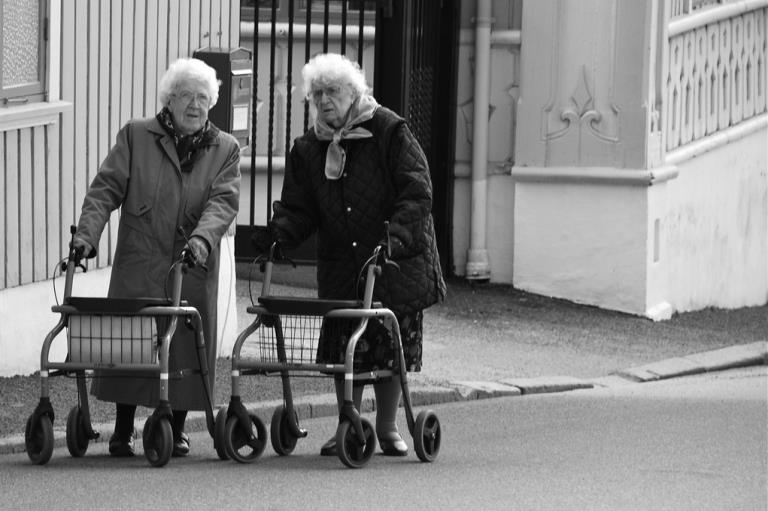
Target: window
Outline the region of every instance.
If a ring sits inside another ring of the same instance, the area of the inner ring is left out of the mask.
[[[45,100],[45,86],[47,31],[47,0],[0,0],[0,74],[0,106],[12,106]]]

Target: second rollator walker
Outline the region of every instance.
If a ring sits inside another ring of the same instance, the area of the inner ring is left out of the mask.
[[[414,417],[397,319],[392,311],[372,299],[376,278],[382,272],[382,265],[397,265],[388,259],[389,246],[381,245],[376,247],[360,273],[365,276],[365,290],[361,300],[330,300],[271,295],[270,288],[272,267],[280,252],[279,244],[274,242],[265,265],[262,292],[257,304],[247,308],[248,312],[256,315],[255,320],[236,339],[232,354],[232,391],[229,405],[220,409],[215,420],[215,443],[220,458],[231,458],[242,463],[254,462],[263,452],[269,435],[275,452],[282,456],[293,452],[299,438],[307,437],[307,431],[300,427],[292,396],[290,381],[291,375],[314,373],[321,375],[344,374],[344,400],[336,433],[337,455],[346,466],[356,469],[365,466],[373,456],[376,446],[376,434],[372,423],[354,406],[353,391],[356,384],[398,377],[401,384],[404,410],[417,457],[424,462],[432,462],[437,458],[441,444],[441,424],[434,410],[424,410]],[[355,371],[355,349],[369,321],[373,319],[384,321],[394,336],[393,368],[360,373]],[[276,408],[271,419],[270,436],[259,416],[245,409],[240,392],[239,378],[246,375],[281,375],[284,404]],[[344,364],[316,363],[317,343],[324,322],[338,319],[360,321],[347,342]]]

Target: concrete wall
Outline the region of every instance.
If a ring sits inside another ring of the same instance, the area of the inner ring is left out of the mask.
[[[515,254],[512,273],[515,287],[539,294],[564,298],[574,301],[637,314],[645,314],[646,264],[648,187],[584,181],[561,182],[549,181],[516,183],[514,221]]]
[[[669,182],[670,201],[664,220],[664,257],[668,264],[669,301],[677,311],[690,311],[712,306],[730,308],[765,304],[768,300],[768,179],[766,175],[768,167],[768,130],[763,129],[744,138],[716,148],[697,157],[678,164],[679,178]]]

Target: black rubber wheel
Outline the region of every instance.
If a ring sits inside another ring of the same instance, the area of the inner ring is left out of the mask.
[[[146,421],[143,430],[142,438],[145,456],[149,462],[154,467],[161,467],[167,464],[172,455],[173,447],[173,436],[170,421],[166,418],[157,419],[151,416]]]
[[[280,405],[274,411],[271,422],[270,437],[273,448],[278,455],[285,456],[291,454],[296,447],[298,439],[291,431],[289,426],[290,416],[290,411],[284,405]]]
[[[217,455],[221,460],[225,460],[229,459],[225,446],[226,438],[226,433],[227,407],[223,406],[218,411],[215,419],[214,434],[214,445]]]
[[[431,462],[435,460],[439,453],[441,442],[441,428],[439,419],[432,410],[424,410],[419,413],[415,421],[413,435],[414,445],[414,449],[419,459],[423,462]]]
[[[48,462],[51,458],[54,446],[53,430],[52,421],[48,415],[41,415],[33,424],[33,418],[31,415],[27,420],[25,432],[25,446],[28,457],[35,464],[42,465]]]
[[[360,468],[366,465],[373,455],[376,447],[376,437],[374,429],[370,421],[365,418],[361,418],[364,438],[365,442],[363,446],[359,444],[357,434],[351,422],[347,420],[342,421],[338,426],[336,436],[337,454],[341,461],[347,466],[351,468]]]
[[[254,413],[249,413],[251,424],[255,429],[256,438],[252,443],[248,442],[249,431],[245,429],[236,416],[231,416],[226,420],[225,439],[225,446],[227,455],[232,459],[240,463],[250,463],[256,460],[265,450],[267,441],[267,431],[262,421]]]
[[[76,405],[70,411],[67,418],[66,431],[66,442],[68,450],[72,457],[78,458],[84,456],[89,446],[89,439],[85,432],[85,426],[83,422],[83,416],[80,406]]]

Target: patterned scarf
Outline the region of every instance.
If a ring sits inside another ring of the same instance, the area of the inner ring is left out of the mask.
[[[212,143],[218,135],[219,129],[207,120],[203,127],[196,132],[190,135],[183,135],[177,131],[173,124],[170,110],[165,106],[156,116],[157,120],[169,135],[173,138],[179,161],[182,172],[191,172],[199,149]]]
[[[368,95],[362,95],[351,105],[347,121],[341,129],[334,129],[321,119],[319,115],[315,118],[315,132],[318,140],[330,140],[326,155],[325,172],[326,177],[331,180],[338,180],[343,173],[347,154],[340,144],[340,140],[368,138],[373,136],[371,132],[363,128],[354,126],[372,118],[379,105],[373,97]]]

